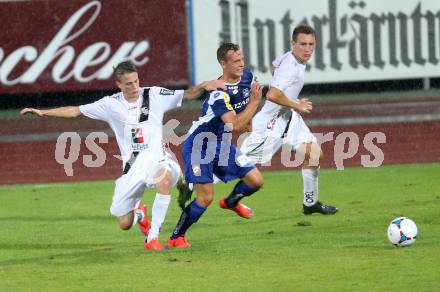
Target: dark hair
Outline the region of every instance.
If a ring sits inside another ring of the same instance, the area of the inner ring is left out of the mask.
[[[235,52],[240,50],[240,49],[239,45],[231,43],[222,43],[217,50],[217,58],[218,62],[227,60],[227,55],[230,50],[234,51]]]
[[[293,31],[292,36],[292,40],[295,41],[296,41],[297,36],[302,33],[305,34],[311,34],[315,35],[315,33],[314,29],[310,26],[306,24],[299,24]]]
[[[119,80],[119,77],[127,73],[130,73],[137,72],[137,71],[136,67],[132,61],[124,61],[120,63],[115,67],[113,67],[113,70],[115,78]]]

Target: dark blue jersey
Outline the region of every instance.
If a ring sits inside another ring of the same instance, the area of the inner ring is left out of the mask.
[[[213,181],[213,174],[225,182],[236,178],[240,178],[255,167],[232,143],[232,135],[231,131],[222,120],[221,116],[230,111],[241,112],[245,109],[250,100],[251,90],[251,85],[253,80],[253,76],[249,69],[245,69],[240,81],[234,84],[226,83],[227,90],[218,90],[205,93],[204,102],[202,108],[202,114],[200,118],[194,122],[184,142],[182,149],[182,155],[185,167],[185,177],[188,182],[197,183],[207,183]]]
[[[230,110],[234,110],[237,114],[243,111],[250,100],[251,90],[251,86],[253,79],[253,73],[247,68],[245,68],[242,76],[239,82],[235,83],[225,83],[227,90],[225,92],[228,96],[221,96],[217,93],[224,90],[220,90],[212,92],[205,92],[203,97],[204,101],[202,107],[201,117],[193,123],[193,125],[189,131],[189,134],[197,134],[201,132],[210,132],[215,134],[220,141],[225,126],[220,116],[227,112],[225,109],[230,107]]]
[[[225,83],[227,89],[226,91],[230,97],[230,102],[232,107],[237,114],[243,111],[246,107],[250,100],[251,90],[251,86],[253,79],[253,73],[248,69],[246,67],[240,81],[236,83]]]
[[[198,120],[194,122],[188,133],[186,140],[191,139],[195,136],[200,133],[212,133],[220,140],[225,129],[225,125],[221,118],[222,115],[230,111],[233,111],[232,105],[230,103],[230,98],[228,94],[222,91],[215,91],[209,92],[209,96],[204,102],[202,109],[202,116]]]
[[[244,110],[246,106],[250,101],[251,89],[251,85],[253,81],[253,75],[249,68],[245,68],[243,72],[242,76],[239,82],[235,83],[225,83],[227,90],[225,91],[230,97],[230,103],[235,112],[239,113]],[[202,97],[204,101],[202,108],[202,115],[205,114],[208,106],[207,101],[210,95],[210,92],[205,92]]]

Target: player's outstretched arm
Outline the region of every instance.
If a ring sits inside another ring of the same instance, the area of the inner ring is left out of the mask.
[[[182,97],[186,100],[190,100],[197,99],[205,90],[210,91],[216,90],[220,88],[225,90],[227,89],[223,80],[212,80],[211,81],[207,81],[203,82],[200,84],[192,87],[184,91],[184,97]]]
[[[297,100],[290,100],[283,92],[278,89],[274,87],[271,87],[266,96],[267,99],[277,104],[291,108],[295,110],[300,113],[310,113],[312,109],[312,102],[305,98]]]
[[[41,109],[29,108],[25,108],[20,111],[20,114],[24,115],[25,114],[33,114],[39,116],[59,117],[66,118],[72,118],[80,116],[81,114],[79,107],[75,106],[65,106],[67,107],[62,107],[50,109]]]

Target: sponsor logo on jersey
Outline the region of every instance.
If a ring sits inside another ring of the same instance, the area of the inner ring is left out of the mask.
[[[149,113],[149,109],[146,107],[142,107],[141,110],[142,114],[147,115]]]
[[[243,94],[245,98],[249,97],[250,93],[249,89],[248,88],[244,88],[246,89],[243,89]]]
[[[249,97],[247,98],[246,99],[241,101],[241,102],[236,103],[232,106],[234,106],[234,109],[238,109],[244,106],[249,102],[250,98]]]
[[[133,143],[142,143],[144,142],[143,137],[142,129],[140,128],[133,129],[135,128],[131,129],[132,139],[133,139]]]
[[[227,87],[230,92],[231,90],[233,95],[234,93],[234,95],[238,93],[239,92],[238,87],[237,85],[233,86],[229,86]]]
[[[131,145],[132,151],[140,151],[144,150],[148,148],[148,144],[144,144],[144,138],[142,128],[135,128],[131,129],[132,142]]]
[[[163,88],[163,89],[160,90],[160,95],[174,95],[175,90],[171,90]]]

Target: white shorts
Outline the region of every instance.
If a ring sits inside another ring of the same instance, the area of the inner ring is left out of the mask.
[[[284,138],[282,132],[272,133],[268,131],[264,134],[253,132],[244,140],[240,148],[240,151],[251,159],[255,164],[264,164],[271,160],[274,155],[280,148],[283,144],[289,147],[293,150],[297,150],[300,145],[306,143],[316,143],[317,141],[316,137],[312,134],[299,113],[294,112],[291,119],[288,130]]]
[[[163,159],[157,161],[157,155],[150,151],[142,151],[137,157],[127,174],[125,174],[118,178],[115,183],[115,189],[110,210],[111,214],[118,217],[124,216],[136,208],[137,208],[144,193],[145,187],[151,188],[155,188],[155,174],[161,169],[166,169],[171,172],[173,187],[177,182],[181,173],[181,169],[177,162],[173,160],[170,156],[167,156]]]

